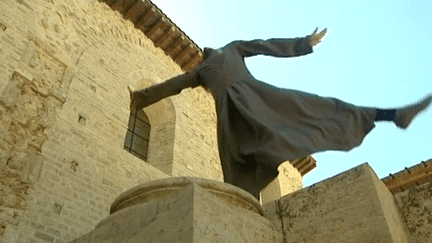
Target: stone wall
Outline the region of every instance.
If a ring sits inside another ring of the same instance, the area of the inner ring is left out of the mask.
[[[261,202],[263,205],[269,202],[280,199],[281,197],[293,192],[294,192],[303,188],[302,179],[301,173],[288,161],[281,164],[278,168],[279,174],[277,178],[272,181],[268,186],[261,191]]]
[[[284,242],[402,242],[409,242],[404,225],[394,201],[393,197],[368,164],[364,164],[309,187],[296,191],[277,200],[264,205],[265,215],[272,222],[283,232]]]
[[[2,216],[1,227],[3,231],[8,224],[18,226],[18,219],[27,207],[26,197],[40,176],[45,158],[42,154],[42,147],[49,138],[47,131],[54,125],[59,112],[65,101],[66,91],[69,87],[74,71],[58,59],[48,54],[31,39],[20,60],[6,85],[0,100],[1,124],[0,130],[1,136],[0,144],[1,162],[1,170],[0,201],[3,196],[1,215],[8,215],[5,220]]]
[[[103,3],[93,0],[0,0],[0,242],[65,242],[91,231],[97,223],[108,216],[110,203],[122,192],[138,184],[157,179],[173,176],[187,176],[223,180],[217,148],[215,108],[213,98],[202,88],[186,89],[181,94],[164,100],[144,109],[151,123],[150,141],[148,161],[142,161],[123,149],[129,116],[129,95],[126,88],[129,83],[140,89],[161,82],[182,72],[176,64],[130,23]],[[292,242],[336,240],[328,232],[358,233],[374,224],[386,229],[373,235],[370,230],[358,235],[375,240],[379,238],[405,241],[404,226],[399,223],[399,216],[394,207],[392,198],[371,170],[363,167],[297,192],[301,187],[301,174],[287,162],[279,168],[281,172],[277,181],[266,189],[264,201],[269,212],[268,216]],[[427,184],[395,195],[400,212],[413,242],[432,242],[431,184]],[[334,234],[343,237],[347,234]],[[286,194],[284,198],[273,201]],[[305,225],[310,222],[318,224]]]
[[[177,242],[218,243],[222,242],[227,243],[237,242],[260,243],[264,242],[275,243],[281,242],[281,234],[274,225],[262,216],[262,208],[258,201],[249,193],[241,189],[231,185],[213,180],[209,180],[198,178],[178,177],[158,180],[137,186],[123,193],[113,202],[111,215],[99,223],[95,230],[71,242],[76,243],[115,243],[126,242],[130,243],[153,242],[157,243],[161,242],[170,243]]]
[[[122,19],[118,13],[112,11],[106,4],[91,0],[11,0],[0,2],[0,220],[0,242],[65,242],[91,231],[98,222],[107,216],[113,199],[126,189],[144,182],[170,176],[194,176],[222,180],[222,174],[217,153],[215,111],[211,96],[201,88],[183,90],[182,94],[165,100],[145,109],[152,125],[148,162],[144,162],[123,149],[129,115],[129,95],[126,88],[128,84],[143,88],[181,73],[181,68],[169,58],[129,22]]]
[[[432,183],[430,182],[402,192],[397,193],[394,195],[401,214],[404,221],[407,227],[411,237],[410,242],[432,242]]]

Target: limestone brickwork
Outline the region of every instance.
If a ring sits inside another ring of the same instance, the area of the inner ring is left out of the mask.
[[[268,219],[282,230],[285,242],[409,242],[407,233],[403,222],[396,206],[392,195],[385,186],[378,178],[367,163],[309,187],[284,196],[280,199],[264,205],[265,213]]]
[[[111,206],[110,215],[99,223],[94,230],[72,241],[76,243],[99,242],[127,242],[131,243],[152,242],[257,242],[272,242],[276,243],[295,242],[321,243],[326,242],[378,242],[387,243],[430,242],[430,226],[428,222],[430,201],[429,197],[430,185],[425,185],[420,188],[412,189],[404,195],[398,193],[395,199],[387,187],[376,175],[369,165],[365,163],[307,188],[301,189],[262,205],[251,195],[239,188],[212,180],[187,177],[166,178],[149,182],[133,187],[116,198]]]
[[[278,177],[274,180],[265,188],[261,192],[261,202],[263,205],[267,203],[278,199],[283,196],[296,191],[302,188],[303,186],[301,173],[288,161],[281,164],[278,169],[279,173]]]
[[[183,72],[180,63],[187,69],[199,59],[200,55],[191,56],[189,46],[180,59],[172,57],[179,49],[164,47],[171,55],[154,46],[165,46],[165,42],[155,43],[118,12],[113,11],[106,3],[92,0],[12,0],[0,2],[0,157],[0,239],[4,242],[65,242],[91,231],[99,221],[107,216],[111,202],[122,192],[138,184],[161,178],[176,176],[191,176],[223,181],[216,138],[216,116],[213,98],[202,88],[186,89],[179,95],[166,99],[144,109],[151,125],[148,160],[144,162],[123,149],[129,116],[129,97],[126,87],[130,84],[140,89],[158,83]],[[271,188],[263,197],[266,202],[301,187],[301,173],[288,162],[278,179],[291,181],[288,186],[276,180]],[[315,166],[315,161],[307,164],[302,174]],[[184,57],[193,57],[188,63],[183,62]],[[188,38],[181,37],[181,45]]]
[[[180,67],[130,22],[125,20],[104,3],[91,0],[13,0],[0,2],[0,157],[0,242],[67,242],[94,229],[95,225],[109,214],[109,207],[115,197],[127,189],[144,182],[172,176],[194,176],[222,181],[222,174],[217,151],[214,101],[211,96],[201,88],[185,90],[179,95],[165,100],[145,109],[151,124],[149,154],[148,161],[143,161],[123,149],[129,115],[129,95],[127,91],[128,84],[141,88],[163,81],[182,72]]]
[[[144,1],[146,16],[154,22],[154,27],[139,17],[144,13],[133,12],[142,5],[138,1],[109,0],[0,0],[0,242],[68,242],[91,233],[100,222],[113,219],[109,209],[114,200],[127,190],[138,185],[160,179],[168,180],[172,177],[198,177],[220,183],[223,179],[217,147],[214,99],[203,88],[185,89],[180,94],[163,100],[144,109],[151,126],[147,161],[142,160],[123,149],[130,115],[128,85],[143,88],[163,81],[193,67],[202,57],[195,45],[148,1]],[[399,191],[402,187],[397,183],[394,197],[366,164],[311,187],[302,189],[302,176],[316,166],[316,162],[311,156],[282,164],[279,168],[280,176],[262,191],[261,202],[266,212],[264,215],[242,211],[225,200],[228,194],[213,194],[194,181],[183,191],[163,202],[166,212],[175,212],[172,207],[180,209],[188,208],[197,213],[184,212],[190,227],[184,231],[192,234],[192,242],[239,242],[243,239],[252,242],[331,242],[337,239],[341,242],[367,242],[371,239],[384,239],[379,242],[432,242],[430,218],[430,184],[423,184],[429,177],[429,168],[413,173],[408,184],[412,189]],[[155,205],[141,205],[144,210],[152,209]],[[169,223],[174,227],[176,218],[171,216]],[[163,216],[158,223],[163,226]],[[159,241],[156,234],[152,240]]]
[[[395,198],[403,219],[408,229],[411,238],[409,242],[432,242],[432,199],[431,201],[432,193],[432,185],[430,182],[420,186],[414,187],[408,190],[396,193]]]
[[[118,197],[112,204],[110,216],[99,223],[93,231],[74,240],[73,243],[83,243],[88,242],[99,243],[121,243],[125,242],[134,243],[144,242],[148,243],[171,242],[206,242],[210,243],[229,242],[248,242],[252,243],[273,242],[281,242],[282,235],[271,222],[262,216],[263,212],[261,205],[252,195],[241,189],[228,184],[206,179],[185,177],[177,177],[158,180],[143,184],[130,189]]]

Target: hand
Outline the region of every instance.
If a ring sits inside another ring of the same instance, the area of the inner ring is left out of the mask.
[[[136,113],[138,109],[139,110],[152,104],[158,101],[153,98],[150,94],[154,88],[155,87],[149,87],[144,89],[138,90],[134,89],[134,87],[130,85],[128,85],[128,89],[130,96],[131,103],[130,104],[130,108],[131,112]]]
[[[130,85],[128,85],[128,91],[129,89],[131,103],[130,104],[130,108],[131,112],[133,110],[135,106],[136,98],[134,96],[134,90],[132,86]]]
[[[311,45],[314,46],[315,46],[320,43],[322,39],[327,32],[327,28],[324,29],[317,34],[318,28],[318,26],[310,36],[311,38]]]

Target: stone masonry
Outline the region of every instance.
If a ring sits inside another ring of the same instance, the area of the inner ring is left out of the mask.
[[[23,242],[69,242],[94,230],[97,224],[110,216],[110,206],[117,197],[130,188],[159,179],[174,177],[202,178],[220,183],[223,179],[217,147],[216,128],[216,116],[213,97],[202,88],[186,89],[180,94],[163,100],[144,109],[151,125],[147,161],[141,160],[124,149],[130,113],[127,85],[142,88],[158,83],[183,72],[180,66],[167,55],[120,13],[112,10],[106,3],[115,1],[81,0],[0,0],[0,243]],[[392,195],[368,166],[364,165],[309,188],[302,189],[302,176],[316,166],[312,157],[292,164],[288,162],[279,167],[280,176],[262,192],[262,204],[267,216],[258,218],[270,232],[275,232],[275,239],[283,235],[283,242],[330,242],[335,239],[328,231],[350,233],[368,238],[371,231],[383,242],[432,242],[430,184],[424,184]],[[198,186],[194,186],[184,196],[169,199],[176,203],[187,199],[191,208],[216,217],[221,216],[209,207],[202,211],[192,205],[205,205],[211,201],[222,210],[226,206],[224,201],[212,196],[195,199],[196,192],[202,192]],[[207,226],[206,218],[196,216],[192,229],[197,229],[196,221]],[[339,234],[341,242],[355,242],[346,234]],[[116,2],[115,7],[121,9],[123,3],[132,4],[127,0]],[[234,216],[231,223],[222,222],[219,231],[236,221]],[[227,237],[239,243],[239,236],[230,233]],[[251,238],[247,228],[242,226],[244,236]],[[371,227],[371,223],[380,227],[381,231]],[[231,208],[233,215],[242,213]],[[166,203],[167,211],[172,203]],[[205,234],[196,237],[209,237]]]
[[[145,110],[152,125],[148,161],[143,161],[127,152],[123,147],[129,116],[129,95],[126,88],[128,84],[142,88],[165,80],[182,72],[179,66],[168,57],[130,23],[103,3],[91,0],[9,0],[0,2],[0,159],[0,242],[65,242],[91,231],[99,221],[109,215],[109,206],[120,193],[140,183],[170,176],[194,176],[222,181],[222,175],[217,150],[214,102],[209,94],[201,88],[185,90],[182,94],[159,103]]]
[[[408,229],[410,236],[410,242],[432,242],[432,183],[429,182],[424,184],[410,189],[406,191],[396,193],[395,198],[403,219]]]
[[[164,100],[144,109],[151,125],[148,159],[143,161],[123,149],[129,118],[129,96],[126,85],[131,84],[137,88],[144,88],[182,73],[181,68],[129,21],[125,20],[105,3],[94,0],[9,0],[0,2],[0,230],[0,242],[67,242],[94,229],[97,223],[109,214],[109,206],[116,197],[129,188],[145,182],[168,177],[185,176],[205,178],[219,181],[223,179],[217,148],[216,131],[216,117],[213,97],[202,88],[186,89],[181,94]],[[300,172],[287,162],[281,169],[280,182],[276,180],[263,194],[264,202],[276,199],[282,195],[302,187]]]
[[[266,217],[278,227],[282,232],[284,240],[280,242],[321,242],[351,242],[355,243],[364,242],[378,242],[383,243],[408,242],[408,234],[393,196],[367,163],[365,163],[333,177],[320,182],[310,187],[299,190],[267,204],[263,205]]]

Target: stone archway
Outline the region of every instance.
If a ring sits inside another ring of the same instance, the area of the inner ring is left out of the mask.
[[[148,158],[148,163],[169,175],[172,173],[172,169],[174,142],[174,137],[176,118],[175,107],[170,97],[145,108],[144,111],[148,117],[151,125]],[[157,83],[160,78],[155,74],[149,70],[141,69],[131,73],[129,79],[130,83],[137,89],[148,87]]]

